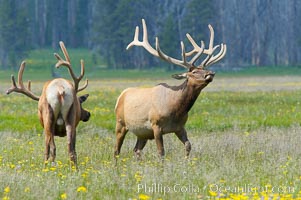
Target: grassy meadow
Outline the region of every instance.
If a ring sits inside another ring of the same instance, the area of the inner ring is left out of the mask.
[[[83,93],[90,93],[89,99],[82,105],[92,113],[90,121],[85,123],[81,122],[78,127],[76,148],[78,156],[79,171],[76,171],[69,166],[66,138],[55,138],[57,149],[56,166],[43,167],[44,137],[37,115],[37,102],[19,94],[4,95],[11,84],[8,72],[0,72],[0,199],[124,199],[129,200],[164,199],[301,199],[301,124],[301,77],[289,75],[266,76],[262,74],[258,76],[241,74],[217,74],[214,80],[200,95],[192,109],[186,126],[192,146],[190,159],[184,159],[184,147],[174,134],[166,134],[164,138],[166,157],[163,163],[158,160],[155,142],[151,141],[144,147],[142,161],[137,161],[132,151],[137,138],[129,132],[125,139],[117,165],[113,156],[115,137],[114,129],[115,123],[114,108],[116,100],[123,89],[134,86],[147,87],[163,82],[176,85],[182,83],[168,77],[173,73],[128,71],[117,72],[98,69],[93,74],[88,87]],[[47,75],[36,77],[35,72],[25,69],[24,79],[33,78],[32,85],[34,92],[39,94]],[[86,77],[90,78],[88,72]]]

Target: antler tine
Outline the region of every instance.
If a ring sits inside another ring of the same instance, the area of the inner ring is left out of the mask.
[[[88,79],[86,79],[85,84],[76,91],[79,92],[85,89],[86,87],[87,89],[88,83]]]
[[[189,52],[186,53],[186,56],[191,56],[195,53],[197,53],[201,51],[203,52],[204,50],[204,45],[202,45],[203,44],[205,43],[202,41],[201,40],[201,45],[203,46],[199,47],[194,40],[190,35],[190,34],[187,33],[186,36],[187,38],[190,42],[194,48],[194,49]]]
[[[136,45],[137,46],[141,46],[141,43],[138,38],[139,34],[139,28],[140,27],[136,26],[135,31],[134,40],[129,44],[128,45],[126,48],[126,50],[128,50],[132,47]]]
[[[212,50],[211,48],[209,52],[207,48],[208,53],[207,57],[203,60],[200,66],[201,67],[205,68],[206,66],[207,68],[207,63],[209,62],[213,55],[212,55],[215,50],[220,46],[218,45],[216,45]]]
[[[157,51],[151,46],[148,40],[148,36],[147,27],[144,19],[142,19],[143,34],[143,38],[142,41],[139,41],[139,28],[137,25],[135,31],[134,40],[127,46],[127,50],[134,46],[141,46],[145,48],[148,52],[157,57],[159,57],[159,55]]]
[[[197,68],[205,68],[217,62],[223,58],[225,56],[226,52],[226,45],[223,44],[214,46],[214,31],[213,27],[209,24],[208,27],[210,31],[210,34],[209,45],[208,49],[204,49],[204,46],[203,46],[204,42],[202,40],[201,43],[202,46],[200,48],[189,34],[186,35],[188,39],[194,48],[194,49],[186,54],[188,56],[190,56],[194,54],[194,53],[198,53],[191,59],[195,61],[201,56],[200,52],[201,50],[205,54],[207,54],[207,56]],[[220,51],[218,54],[214,55],[213,54],[216,49],[218,48],[221,47]]]
[[[81,80],[83,77],[85,73],[84,66],[84,60],[82,59],[80,60],[81,66],[81,73],[79,77],[77,78]]]
[[[22,79],[25,67],[25,61],[23,61],[20,66],[18,74],[18,83],[22,89],[23,87],[24,89],[23,79]]]
[[[63,42],[61,41],[60,40],[59,44],[64,55],[68,63],[69,61],[70,64],[71,66],[71,63],[69,55]]]
[[[72,68],[69,55],[63,42],[61,41],[60,40],[59,44],[64,55],[66,60],[64,60],[56,53],[54,54],[55,56],[58,60],[57,65],[56,63],[55,67],[58,68],[61,66],[66,66],[68,69],[70,74],[73,79],[73,80],[77,79],[77,78],[72,69]]]
[[[191,60],[191,64],[194,65],[195,63],[200,57],[203,53],[204,51],[205,45],[203,41],[201,41],[201,46],[199,50],[195,52],[196,54]]]
[[[65,66],[67,67],[72,78],[74,82],[74,87],[76,92],[82,91],[84,89],[88,86],[88,82],[86,79],[86,82],[84,86],[78,89],[79,83],[83,77],[85,72],[84,67],[84,62],[85,61],[81,60],[81,73],[79,77],[76,77],[76,76],[73,71],[71,64],[71,61],[69,55],[65,46],[63,42],[61,40],[59,43],[62,51],[65,57],[65,60],[63,60],[56,52],[54,55],[57,59],[58,61],[55,66],[56,67]]]
[[[208,51],[207,53],[205,49],[205,52],[207,54],[212,54],[213,53],[213,49],[214,37],[214,31],[213,27],[209,24],[208,23],[208,27],[210,31],[210,33],[209,46],[207,50]]]
[[[11,75],[11,78],[13,85],[10,89],[8,89],[6,93],[9,94],[14,91],[19,92],[20,88],[24,88],[24,85],[22,79],[23,74],[25,66],[25,61],[23,61],[20,66],[19,68],[18,75],[18,84],[20,87],[19,89],[16,83],[14,75]]]
[[[31,88],[31,82],[29,79],[28,84],[27,90],[24,86],[22,78],[23,76],[23,74],[25,67],[25,61],[23,61],[20,66],[18,74],[18,85],[17,85],[13,74],[11,77],[12,83],[13,84],[12,87],[7,90],[6,94],[9,94],[13,92],[20,93],[21,93],[33,99],[38,101],[40,97],[32,93]]]
[[[219,52],[219,53],[212,57],[211,58],[207,63],[206,65],[207,67],[213,64],[218,62],[219,61],[225,56],[227,49],[226,44],[221,44],[221,48]]]
[[[183,63],[187,63],[186,59],[187,61],[186,57],[185,48],[185,46],[183,41],[180,42],[181,46],[181,51],[182,59]],[[184,67],[186,67],[185,65]]]
[[[11,75],[12,84],[13,84],[11,88],[9,88],[6,92],[6,94],[11,94],[9,93],[13,92],[13,90],[17,88],[17,86],[15,80],[14,75]]]
[[[182,58],[184,60],[179,60],[168,56],[164,53],[162,51],[160,48],[159,44],[159,40],[158,37],[155,38],[156,42],[156,49],[153,48],[150,44],[148,40],[148,36],[147,27],[144,19],[142,19],[143,34],[143,38],[142,41],[139,41],[139,28],[140,27],[136,26],[134,38],[132,42],[127,46],[127,50],[134,46],[139,46],[144,47],[144,49],[148,51],[151,54],[173,64],[175,64],[189,69],[191,67],[189,63],[186,62],[186,58],[184,45],[181,44],[182,48],[182,52],[184,51],[184,53],[182,53]]]
[[[179,60],[166,55],[166,54],[161,51],[159,44],[159,40],[156,36],[156,51],[157,51],[160,58],[170,63],[175,64],[179,66],[181,66],[187,69],[191,69],[189,68],[193,67],[190,62],[187,62],[186,59],[185,46],[183,42],[181,41],[182,56],[182,60]]]
[[[214,44],[214,31],[213,27],[209,24],[208,26],[210,31],[210,36],[209,45],[208,49],[205,49],[205,45],[203,41],[201,41],[201,46],[198,46],[197,44],[189,34],[186,34],[186,36],[190,42],[194,49],[186,53],[185,50],[185,44],[181,41],[182,56],[182,60],[179,60],[166,55],[160,48],[159,40],[156,36],[156,50],[149,44],[147,31],[147,27],[144,19],[142,19],[143,33],[143,40],[139,42],[139,28],[140,27],[136,26],[134,38],[132,42],[127,46],[127,50],[134,46],[141,46],[145,48],[149,53],[166,61],[170,63],[178,65],[190,70],[192,68],[196,68],[195,63],[201,56],[203,53],[208,55],[203,61],[200,66],[196,67],[199,68],[201,67],[204,68],[218,61],[223,58],[225,54],[226,46],[221,43],[221,49],[218,54],[214,56],[213,53],[220,45],[213,46]],[[187,57],[191,57],[189,56],[193,56],[190,61],[187,61]]]
[[[28,85],[27,86],[28,90],[32,91],[31,90],[31,82],[32,81],[28,80]]]
[[[85,73],[84,66],[84,61],[85,60],[81,59],[81,74],[78,79],[81,80],[83,77]],[[79,92],[85,89],[88,85],[88,79],[86,79],[86,81],[84,85],[80,88],[77,89],[77,92]]]
[[[210,30],[210,35],[209,48],[205,50],[206,52],[204,53],[208,54],[207,58],[202,62],[202,67],[207,67],[217,62],[223,58],[225,56],[226,52],[226,45],[222,44],[221,45],[217,45],[214,47],[213,48],[214,38],[214,31],[213,27],[209,24],[208,26]],[[213,55],[213,52],[220,47],[220,52],[215,55]]]

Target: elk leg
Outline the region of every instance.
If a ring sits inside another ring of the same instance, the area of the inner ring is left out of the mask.
[[[158,153],[161,158],[162,160],[165,154],[163,142],[163,136],[161,132],[160,127],[157,125],[153,125],[152,129],[153,127],[154,136],[157,147]]]
[[[68,151],[71,163],[75,165],[76,169],[77,167],[77,157],[75,149],[75,144],[76,140],[75,142],[76,134],[75,129],[74,127],[73,129],[71,124],[67,124],[66,126],[67,138]]]
[[[54,137],[52,134],[50,137],[50,160],[52,163],[52,165],[55,160],[56,156],[56,146],[54,141]]]
[[[128,131],[124,125],[124,124],[118,121],[117,121],[115,130],[116,134],[116,138],[115,153],[114,151],[115,159],[120,153],[120,152],[125,136]]]
[[[56,146],[54,142],[54,128],[52,125],[52,116],[49,116],[49,119],[46,119],[44,125],[45,143],[44,163],[45,162],[44,164],[46,164],[46,162],[50,157],[50,161],[53,162],[54,162],[56,155]]]
[[[141,139],[137,138],[137,140],[136,144],[134,148],[134,152],[135,152],[137,158],[140,159],[141,155],[141,152],[145,146],[147,142],[147,139]]]
[[[44,135],[45,133],[45,144],[44,159],[44,164],[46,164],[46,162],[49,158],[50,150],[50,137],[45,131]]]
[[[176,135],[179,139],[185,146],[186,153],[186,157],[188,157],[190,153],[191,149],[191,145],[188,139],[186,130],[183,128],[181,131],[177,132],[175,132]]]
[[[72,143],[72,151],[71,151],[72,153],[70,161],[71,160],[75,165],[77,169],[77,155],[75,145],[76,147],[76,130],[74,127],[74,131],[72,135],[71,133],[72,137],[71,139]]]
[[[45,149],[44,160],[46,165],[46,161],[50,159],[51,162],[54,162],[56,155],[56,147],[54,142],[54,138],[53,135],[45,134]]]

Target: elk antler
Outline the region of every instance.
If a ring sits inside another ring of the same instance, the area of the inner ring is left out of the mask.
[[[20,93],[21,93],[33,99],[34,100],[39,101],[39,99],[40,97],[32,93],[31,88],[31,82],[29,79],[28,84],[27,90],[24,86],[22,78],[25,66],[25,61],[23,61],[20,66],[18,74],[18,85],[20,86],[17,86],[14,76],[15,75],[11,75],[11,79],[13,84],[11,88],[9,88],[6,92],[6,94],[9,94],[13,92]]]
[[[79,87],[79,83],[83,77],[84,75],[84,62],[83,60],[79,61],[81,62],[81,73],[79,77],[78,76],[77,78],[72,69],[70,58],[68,53],[63,42],[61,40],[59,43],[62,51],[65,57],[65,60],[64,60],[56,53],[54,53],[54,55],[57,59],[58,61],[55,66],[57,68],[59,68],[61,66],[65,66],[67,67],[72,78],[74,82],[74,87],[76,92],[78,92],[84,90],[88,85],[88,79],[86,79],[86,81],[84,85],[80,88],[77,87]]]
[[[210,37],[209,48],[205,50],[205,45],[203,41],[201,41],[201,47],[196,44],[192,37],[188,34],[186,34],[188,39],[194,48],[194,49],[187,53],[185,51],[185,45],[181,40],[182,57],[182,61],[168,56],[162,52],[159,45],[159,40],[156,36],[156,50],[149,44],[146,24],[144,19],[142,19],[143,33],[143,39],[141,42],[138,38],[139,34],[139,28],[137,25],[135,31],[134,40],[127,46],[127,50],[134,46],[141,46],[145,48],[149,53],[166,61],[183,67],[187,69],[196,68],[203,68],[207,67],[212,64],[217,62],[225,56],[226,52],[226,44],[217,45],[213,47],[214,37],[214,31],[211,25],[208,25],[210,32]],[[199,66],[195,66],[195,63],[200,57],[203,53],[208,55]],[[220,46],[220,52],[215,55],[212,54]],[[191,57],[189,56],[193,56],[190,61],[187,61],[187,57]]]

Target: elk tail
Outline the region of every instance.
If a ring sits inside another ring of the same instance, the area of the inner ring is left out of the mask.
[[[60,103],[62,104],[64,100],[65,92],[65,91],[64,87],[58,87],[58,95]],[[58,125],[62,125],[64,124],[64,120],[62,115],[60,112],[57,119],[57,123]]]

